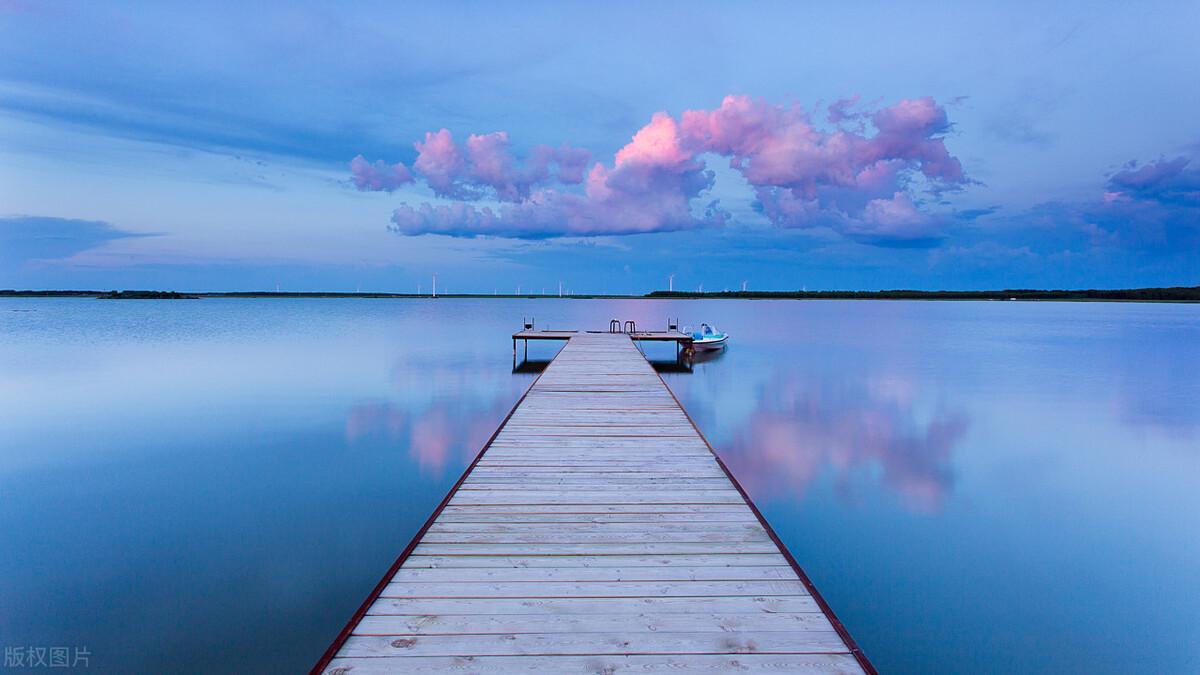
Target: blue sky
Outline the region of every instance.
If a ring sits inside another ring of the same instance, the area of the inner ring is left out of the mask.
[[[1200,284],[1200,50],[1193,35],[1200,17],[1198,3],[975,4],[893,3],[631,3],[608,7],[571,3],[431,3],[426,9],[391,4],[85,3],[0,1],[0,288],[157,288],[187,290],[414,290],[434,273],[449,291],[491,292],[566,287],[577,292],[643,292],[662,287],[673,272],[677,288],[887,288],[1098,287]],[[570,171],[564,147],[586,161]]]

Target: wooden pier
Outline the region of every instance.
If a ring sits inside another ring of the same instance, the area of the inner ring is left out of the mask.
[[[536,670],[557,673],[823,672],[850,673],[875,672],[627,333],[570,333],[567,345],[541,374],[314,669],[313,673],[515,673]]]
[[[633,322],[628,322],[630,330],[610,330],[610,333],[623,333],[631,340],[637,342],[670,342],[676,344],[676,355],[691,354],[693,347],[693,336],[689,333],[684,333],[673,327],[663,331],[638,330],[633,326]],[[528,323],[526,328],[512,335],[514,367],[516,367],[517,349],[517,342],[521,341],[524,346],[524,358],[528,359],[528,341],[567,341],[581,332],[573,330],[537,330]],[[612,323],[616,326],[621,326],[615,319]],[[591,334],[601,333],[594,330]]]

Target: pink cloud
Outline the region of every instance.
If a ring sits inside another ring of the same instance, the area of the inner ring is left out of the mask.
[[[414,166],[438,196],[459,200],[454,206],[402,206],[394,212],[392,229],[403,234],[437,233],[458,236],[544,237],[574,235],[611,235],[691,229],[723,224],[728,217],[715,200],[696,202],[712,187],[713,177],[702,158],[709,153],[728,157],[730,166],[746,178],[772,224],[782,227],[828,227],[865,243],[898,244],[936,241],[940,221],[922,212],[912,192],[922,186],[935,193],[969,184],[958,159],[949,154],[942,137],[952,128],[944,108],[928,97],[908,99],[871,111],[850,111],[858,99],[841,100],[828,107],[829,128],[819,128],[801,107],[777,105],[745,96],[727,96],[715,110],[687,110],[677,118],[659,111],[615,155],[611,164],[595,163],[587,170],[591,155],[575,148],[535,146],[523,166],[517,166],[505,131],[469,137],[464,148],[454,143],[448,129],[426,134]],[[483,210],[461,202],[492,195],[501,205]],[[554,182],[566,185],[583,183],[583,194],[547,187]]]
[[[471,205],[459,202],[448,205],[432,205],[425,202],[414,208],[405,203],[393,212],[391,230],[402,234],[439,233],[455,233],[461,231],[485,233],[499,230],[500,222],[490,208],[477,209]]]
[[[468,161],[467,176],[474,186],[486,186],[492,188],[500,201],[515,202],[527,199],[534,187],[554,181],[568,185],[581,183],[591,155],[589,151],[565,145],[558,148],[542,145],[533,147],[525,166],[519,167],[511,151],[511,144],[506,132],[501,131],[483,135],[471,135],[466,142],[466,152]]]
[[[950,129],[945,111],[930,98],[904,100],[875,112],[871,118],[878,132],[870,137],[838,127],[828,132],[817,129],[807,114],[797,106],[786,108],[741,96],[727,96],[718,109],[710,112],[698,110],[684,112],[682,127],[688,144],[693,150],[731,156],[731,165],[743,173],[753,185],[773,185],[812,192],[823,186],[854,186],[859,175],[879,172],[879,163],[899,169],[918,169],[927,176],[951,184],[961,183],[965,180],[958,160],[949,155],[939,135]],[[847,120],[846,113],[835,106],[848,106],[852,102],[842,101],[831,108],[830,119]]]
[[[691,229],[705,225],[723,225],[725,215],[712,205],[699,216],[692,214],[691,200],[712,185],[712,174],[697,163],[666,167],[629,162],[611,170],[597,162],[589,173],[583,195],[548,189],[536,191],[527,199],[513,204],[501,204],[495,212],[489,207],[478,208],[462,202],[435,206],[426,203],[415,208],[405,203],[393,212],[391,230],[403,234],[433,233],[460,236],[482,235],[531,238],[568,236],[616,235]]]
[[[868,202],[860,219],[849,226],[849,232],[861,240],[877,243],[900,244],[915,244],[940,238],[937,221],[919,210],[906,193],[897,192],[887,199],[874,199]]]
[[[831,131],[819,130],[801,108],[772,105],[743,96],[728,96],[715,111],[690,111],[683,113],[683,128],[689,146],[697,152],[711,152],[732,157],[729,163],[755,187],[772,223],[786,227],[807,227],[863,218],[869,204],[878,199],[888,199],[901,188],[901,176],[918,172],[941,190],[966,183],[959,160],[949,155],[940,136],[950,127],[944,110],[929,98],[904,100],[870,115],[877,132],[871,136],[837,127]],[[841,101],[831,106],[830,120],[848,120],[845,110],[854,101]]]
[[[559,147],[541,145],[533,147],[524,165],[520,165],[512,152],[508,133],[502,131],[469,136],[464,144],[457,143],[448,129],[442,129],[436,132],[426,132],[424,141],[413,143],[418,155],[412,167],[438,197],[459,200],[475,200],[490,197],[502,202],[520,202],[528,199],[532,190],[539,186],[555,182],[565,185],[577,185],[583,181],[591,155],[587,150],[563,144]],[[381,160],[371,164],[360,155],[351,162],[354,183],[360,190],[393,191],[398,187],[413,180],[412,173],[401,163],[389,168]]]
[[[457,144],[453,140],[451,132],[444,128],[436,132],[426,132],[424,142],[419,141],[413,144],[419,155],[413,165],[414,169],[421,173],[436,195],[453,198],[464,198],[470,196],[458,182],[465,168],[465,159]]]
[[[389,167],[380,159],[373,163],[368,162],[362,155],[357,155],[350,163],[353,182],[358,189],[364,191],[383,191],[392,192],[404,184],[412,182],[413,178],[410,171],[401,162]]]
[[[667,113],[660,112],[654,114],[650,123],[638,131],[629,143],[619,150],[615,156],[615,166],[619,168],[623,165],[631,163],[644,165],[669,167],[683,164],[693,160],[693,154],[682,150],[679,126]]]
[[[558,148],[548,148],[548,146],[539,146],[549,152],[548,159],[557,164],[558,170],[557,176],[560,183],[567,184],[578,184],[582,182],[591,160],[591,153],[585,149],[572,147],[564,144]]]
[[[960,161],[949,154],[940,135],[948,131],[950,126],[945,110],[928,97],[901,101],[874,114],[871,120],[879,132],[869,140],[869,147],[874,159],[901,159],[915,162],[926,177],[949,185],[962,184],[965,180]]]
[[[499,198],[503,201],[514,201],[520,197],[519,190],[514,179],[513,158],[509,150],[510,144],[507,132],[500,131],[482,135],[470,135],[466,142],[467,155],[469,159],[468,175],[477,183],[490,186],[495,189]]]
[[[391,229],[402,234],[443,234],[455,236],[483,235],[526,238],[630,234],[679,230],[723,224],[726,215],[713,205],[694,215],[691,201],[712,186],[713,176],[693,155],[681,150],[677,124],[668,116],[662,114],[635,135],[618,153],[612,169],[598,162],[586,174],[583,194],[547,189],[533,191],[526,198],[499,205],[497,210],[459,202],[449,205],[402,205],[393,212]],[[558,162],[560,178],[566,172],[564,183],[581,173],[582,154],[569,148],[541,150],[531,163],[535,171],[541,162]]]

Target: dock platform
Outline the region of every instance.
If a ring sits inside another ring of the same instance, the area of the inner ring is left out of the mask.
[[[689,347],[693,341],[692,335],[678,330],[653,331],[645,330],[634,330],[627,332],[615,334],[623,334],[634,341],[665,342],[673,342],[681,346]],[[540,330],[531,328],[518,331],[512,335],[515,351],[515,343],[519,340],[523,341],[536,340],[560,340],[565,341],[575,336],[583,334],[614,334],[595,331],[584,333],[573,330]]]
[[[792,672],[873,673],[872,667],[627,333],[570,333],[567,344],[541,374],[312,671],[329,675],[372,673],[523,673]]]

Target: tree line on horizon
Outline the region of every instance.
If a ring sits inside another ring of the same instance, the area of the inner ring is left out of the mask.
[[[1159,287],[1128,289],[1086,289],[1066,290],[1028,289],[980,290],[951,291],[947,290],[932,291],[903,289],[868,291],[847,291],[837,290],[815,291],[800,290],[792,291],[723,291],[715,292],[655,291],[645,296],[655,298],[733,298],[756,299],[934,299],[957,300],[1118,300],[1141,301],[1200,301],[1200,286],[1190,287]]]
[[[658,290],[642,295],[576,294],[561,297],[578,298],[725,299],[870,299],[953,300],[1081,300],[1200,302],[1200,286],[1188,287],[1156,287],[1125,289],[1086,289],[1064,290],[1028,289],[934,291],[903,289],[868,291],[825,290],[821,291],[722,291],[710,292]],[[172,291],[139,290],[107,291],[81,290],[26,290],[0,289],[0,297],[90,297],[106,299],[190,299],[204,297],[247,298],[429,298],[428,294],[374,292],[304,292],[248,291],[183,293]],[[559,297],[535,294],[510,295],[455,293],[437,297],[480,298],[524,298],[535,299]]]

